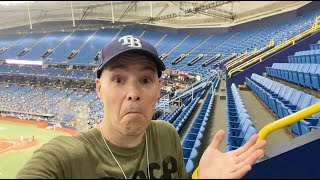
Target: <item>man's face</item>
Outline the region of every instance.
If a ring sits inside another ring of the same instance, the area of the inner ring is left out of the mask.
[[[108,127],[104,128],[110,128],[124,135],[134,136],[143,133],[152,118],[157,100],[160,95],[160,81],[157,75],[156,67],[154,62],[149,60],[144,56],[134,54],[129,55],[125,55],[112,60],[104,69],[101,75],[100,79],[96,79],[96,88],[99,98],[103,101],[104,107],[104,119],[106,122]]]

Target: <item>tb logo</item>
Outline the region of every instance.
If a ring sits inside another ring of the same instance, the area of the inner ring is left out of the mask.
[[[120,45],[128,45],[128,47],[132,47],[141,48],[142,46],[142,44],[141,44],[139,39],[134,37],[131,35],[126,35],[128,36],[124,36],[119,39],[118,42],[121,42],[123,39],[123,43]]]

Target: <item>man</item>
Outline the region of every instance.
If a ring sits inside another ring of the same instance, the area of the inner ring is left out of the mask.
[[[33,156],[17,174],[17,178],[141,178],[190,178],[186,172],[179,135],[172,125],[164,121],[151,121],[157,100],[160,95],[160,78],[165,66],[159,58],[156,50],[151,44],[135,36],[128,35],[115,40],[103,48],[100,55],[100,64],[97,71],[96,88],[98,96],[102,101],[104,106],[104,119],[97,127],[70,137],[62,136],[55,138],[34,152]],[[198,178],[239,178],[249,171],[254,163],[264,152],[260,149],[265,145],[265,141],[256,142],[257,135],[253,136],[247,144],[233,152],[222,153],[217,148],[224,138],[225,132],[220,130],[215,136],[211,144],[204,153],[200,161],[198,172]]]

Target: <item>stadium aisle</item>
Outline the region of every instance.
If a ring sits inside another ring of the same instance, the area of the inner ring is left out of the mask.
[[[268,110],[270,109],[251,92],[253,91],[240,90],[239,92],[241,96],[251,118],[257,131],[259,131],[266,125],[274,121],[278,120],[278,119],[273,113]],[[271,148],[283,143],[287,142],[296,137],[291,131],[289,127],[285,128],[283,128],[273,132],[268,135],[266,139],[267,141],[266,149]]]
[[[201,146],[199,148],[197,153],[202,154],[211,142],[216,132],[221,129],[226,131],[226,101],[224,97],[225,97],[225,91],[226,83],[224,78],[226,74],[223,74],[221,79],[217,87],[213,104],[213,108],[209,116],[208,123],[206,126],[206,130],[204,131],[204,135]],[[224,141],[219,147],[219,151],[225,152],[226,150],[226,141]],[[195,168],[196,167],[197,167],[200,160],[201,156],[197,156],[194,161]],[[221,96],[222,98],[219,97]]]

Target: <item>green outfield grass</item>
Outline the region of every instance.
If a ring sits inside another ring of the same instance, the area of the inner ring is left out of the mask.
[[[4,121],[0,119],[0,139],[20,139],[20,136],[29,137],[35,136],[35,138],[41,142],[37,145],[26,149],[18,150],[12,150],[0,153],[0,179],[8,178],[12,179],[22,167],[30,158],[33,152],[42,145],[47,142],[51,139],[57,136],[61,135],[65,135],[70,136],[70,134],[63,132],[44,129],[31,124],[27,124],[12,122]]]

